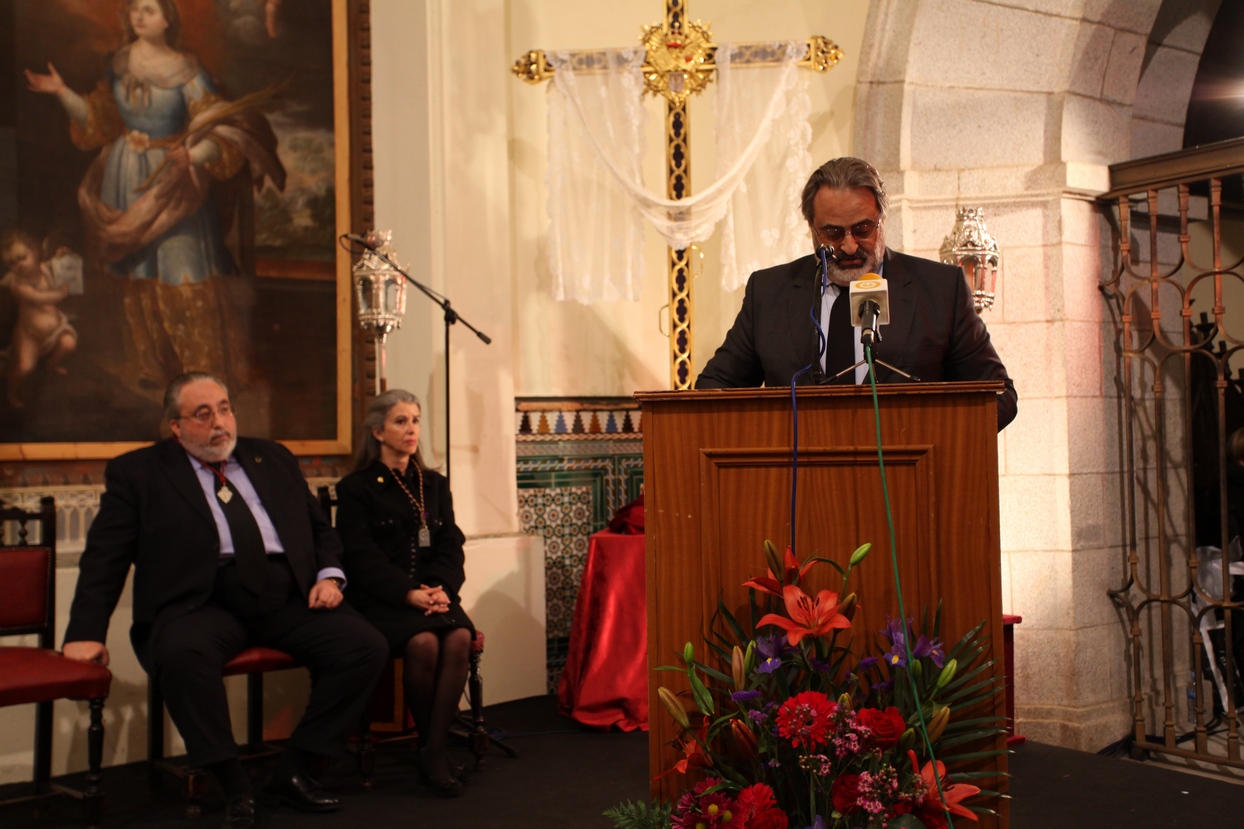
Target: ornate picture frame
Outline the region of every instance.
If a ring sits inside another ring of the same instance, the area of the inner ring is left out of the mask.
[[[0,289],[0,349],[9,349],[0,376],[0,462],[104,460],[155,440],[165,428],[160,396],[170,377],[186,369],[210,370],[228,382],[242,433],[281,440],[300,456],[350,453],[360,353],[351,321],[350,254],[335,240],[371,224],[370,101],[368,3],[363,0],[306,0],[296,3],[219,4],[213,0],[125,0],[86,4],[69,0],[0,0],[0,126],[0,227],[5,289]],[[154,40],[145,22],[132,19],[134,5],[164,9],[181,24],[173,43],[144,63],[134,42]],[[168,195],[160,192],[174,145],[188,148],[190,183]],[[146,197],[146,210],[110,202],[108,189],[125,188]],[[200,193],[202,201],[176,212],[188,192]],[[35,265],[14,265],[25,249],[33,249]],[[133,160],[149,162],[134,179]],[[57,79],[74,94],[58,95]],[[180,234],[182,247],[166,244]]]

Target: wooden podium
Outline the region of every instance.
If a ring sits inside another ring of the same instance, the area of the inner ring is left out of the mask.
[[[790,541],[792,417],[790,388],[637,393],[643,409],[651,768],[653,776],[671,767],[681,756],[669,745],[678,731],[655,693],[661,684],[678,691],[686,689],[685,676],[655,667],[680,664],[684,643],[695,642],[697,658],[708,657],[703,637],[720,597],[735,612],[746,606],[745,580],[765,573],[764,539],[784,549]],[[1003,676],[996,411],[1000,381],[968,383],[926,383],[878,386],[882,440],[906,611],[917,617],[944,599],[942,637],[948,646],[985,619],[996,677]],[[852,630],[856,652],[874,641],[898,607],[877,455],[873,403],[868,386],[799,387],[796,552],[801,560],[817,554],[843,563],[865,541],[874,545],[868,559],[853,572],[849,588],[861,597]],[[840,589],[840,577],[826,564],[811,571],[806,589]],[[674,798],[687,780],[677,773],[652,784],[653,797]],[[987,804],[1002,815],[1001,822],[985,817],[976,826],[1007,826],[1007,801]],[[1006,771],[1005,755],[972,768]],[[1006,792],[1006,780],[987,781],[985,787]],[[1004,716],[1005,695],[998,693],[994,713]],[[1006,749],[1005,736],[999,736],[995,748]]]

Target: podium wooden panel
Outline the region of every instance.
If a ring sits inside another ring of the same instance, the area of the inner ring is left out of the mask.
[[[680,755],[669,745],[678,732],[655,693],[660,685],[684,691],[686,679],[672,672],[654,672],[658,665],[680,664],[683,645],[692,640],[701,659],[707,654],[703,637],[720,596],[736,612],[745,606],[744,580],[764,573],[763,540],[769,539],[781,550],[789,543],[792,428],[790,389],[757,389],[637,393],[643,409],[651,730],[650,767],[653,776],[673,765]],[[1003,677],[996,422],[996,398],[1001,382],[888,385],[878,389],[882,438],[906,611],[915,616],[944,599],[943,638],[949,645],[985,619],[996,677]],[[898,611],[877,453],[871,389],[827,386],[798,389],[798,472],[796,513],[796,553],[803,559],[815,554],[845,563],[860,543],[874,544],[868,560],[852,574],[850,588],[861,596],[853,628],[856,654]],[[840,589],[840,578],[827,564],[814,569],[810,589]],[[652,783],[653,797],[673,798],[687,780],[679,774]],[[1004,802],[989,804],[1003,816],[1001,821],[986,819],[974,826],[1006,826],[1008,811]],[[1005,756],[974,767],[1006,770]],[[993,711],[1004,716],[1004,695],[998,694]],[[1006,792],[1005,779],[990,788]],[[1005,737],[997,738],[996,748],[1005,749]]]

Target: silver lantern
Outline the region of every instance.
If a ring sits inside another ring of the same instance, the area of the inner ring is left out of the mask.
[[[951,234],[946,237],[940,249],[940,258],[943,263],[957,265],[963,268],[972,293],[976,314],[992,307],[1000,263],[999,245],[986,229],[982,207],[959,207],[956,213],[956,221]]]
[[[352,269],[359,323],[362,328],[372,333],[377,352],[376,393],[385,390],[386,367],[384,347],[388,334],[401,326],[405,310],[405,279],[397,269],[400,265],[391,246],[392,231],[371,231],[366,235],[375,247],[366,251]]]

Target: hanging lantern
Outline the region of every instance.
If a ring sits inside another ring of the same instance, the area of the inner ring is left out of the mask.
[[[957,265],[963,269],[973,296],[974,307],[977,314],[992,307],[1000,261],[999,245],[986,229],[982,207],[959,207],[956,212],[956,222],[950,234],[945,239],[940,249],[940,259],[943,263]]]

